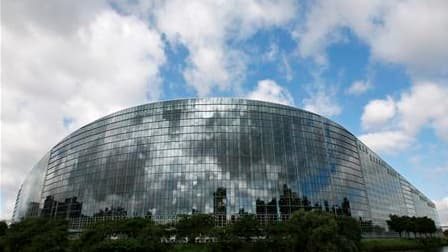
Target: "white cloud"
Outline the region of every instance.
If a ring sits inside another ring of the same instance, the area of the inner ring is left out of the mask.
[[[289,83],[293,78],[293,71],[291,67],[285,54],[282,54],[282,58],[283,68],[282,68],[285,74],[285,78]]]
[[[308,90],[309,94],[309,97],[303,100],[303,105],[304,109],[321,115],[330,117],[341,114],[342,109],[336,100],[336,90],[329,87],[324,86],[318,83],[311,87],[311,90]]]
[[[291,82],[293,78],[294,73],[291,66],[289,62],[290,60],[286,53],[282,51],[276,43],[271,43],[267,52],[263,53],[262,58],[262,60],[268,62],[277,64],[278,71],[282,74],[283,74],[287,82]],[[279,61],[281,61],[281,64],[278,64]]]
[[[417,82],[409,91],[404,92],[398,100],[394,100],[390,97],[384,100],[374,100],[370,102],[365,106],[361,121],[363,128],[369,133],[359,136],[363,141],[373,149],[379,152],[393,152],[407,148],[411,144],[423,127],[428,127],[434,129],[436,133],[440,138],[448,141],[448,87],[432,82]]]
[[[448,1],[438,0],[419,1],[415,0],[393,1],[383,1],[379,0],[367,1],[348,0],[344,1],[326,1],[320,0],[312,3],[305,17],[305,22],[298,25],[294,34],[298,41],[298,53],[305,58],[311,58],[317,63],[323,65],[327,64],[326,50],[332,43],[344,43],[348,37],[347,29],[370,48],[371,59],[389,63],[402,65],[410,75],[413,87],[409,91],[402,94],[400,98],[391,100],[387,98],[381,101],[373,101],[366,106],[362,119],[363,129],[367,131],[361,138],[365,139],[366,143],[375,146],[377,151],[394,151],[407,148],[423,127],[429,127],[435,130],[436,134],[443,139],[448,139],[448,111],[446,87],[448,72],[448,51],[445,47],[448,43],[448,14]],[[363,93],[363,84],[353,84],[347,93],[352,94]],[[383,144],[387,137],[393,137],[401,141],[395,147]]]
[[[433,82],[417,82],[409,92],[405,92],[397,103],[397,107],[400,114],[400,126],[407,132],[413,135],[417,134],[422,127],[428,126],[434,129],[438,136],[448,141],[448,86],[442,86],[441,84],[437,84]]]
[[[257,87],[251,92],[247,96],[247,98],[257,100],[266,101],[283,104],[288,105],[294,105],[294,101],[290,92],[286,89],[282,87],[272,80],[266,79],[267,80],[262,80],[257,83]]]
[[[377,29],[369,39],[372,46],[374,56],[389,62],[403,64],[407,66],[415,73],[443,73],[448,74],[448,52],[445,47],[448,43],[448,33],[446,27],[448,27],[448,2],[443,0],[436,0],[424,1],[412,0],[398,2],[387,13],[383,18],[383,24],[376,27]]]
[[[187,47],[189,52],[188,64],[184,72],[184,77],[188,84],[194,88],[200,96],[208,95],[213,89],[224,90],[233,90],[244,77],[246,68],[245,55],[243,51],[229,47],[229,41],[240,41],[246,39],[260,29],[284,24],[294,17],[296,6],[294,1],[239,1],[192,1],[174,0],[165,2],[155,12],[155,18],[158,29],[165,34],[170,42],[174,44],[181,44]]]
[[[441,224],[446,226],[447,224],[448,226],[448,197],[446,197],[439,200],[435,200],[434,202],[436,205],[437,210],[438,210],[440,221]]]
[[[352,84],[346,91],[347,95],[348,94],[357,96],[363,94],[373,87],[372,86],[369,82],[367,82],[359,80],[352,83]]]
[[[448,74],[448,51],[445,47],[448,43],[448,33],[446,29],[448,25],[448,18],[446,14],[448,7],[448,2],[443,0],[418,1],[414,0],[404,1],[364,1],[351,0],[347,1],[318,1],[313,4],[306,18],[305,24],[295,32],[299,42],[299,52],[304,57],[310,57],[320,64],[326,64],[325,50],[330,44],[344,39],[343,28],[348,28],[362,40],[369,44],[374,58],[405,65],[415,75],[424,75],[428,73],[443,74]]]
[[[159,67],[165,63],[164,44],[160,37],[162,32],[173,45],[183,44],[188,50],[187,66],[184,70],[184,79],[202,96],[214,90],[234,90],[239,88],[237,84],[244,78],[246,67],[246,54],[239,49],[234,49],[231,41],[238,43],[248,38],[258,30],[284,24],[293,18],[297,7],[295,1],[263,1],[251,0],[243,2],[237,1],[132,1],[78,1],[72,2],[49,0],[44,4],[33,1],[7,1],[3,7],[8,10],[2,19],[2,78],[2,135],[1,218],[10,218],[11,210],[17,191],[26,171],[54,144],[71,130],[113,111],[159,98],[161,93]],[[63,120],[71,122],[68,129]],[[111,2],[119,11],[110,7]]]
[[[372,149],[377,152],[388,153],[394,153],[407,148],[410,144],[414,142],[414,138],[406,134],[402,131],[398,130],[392,131],[379,131],[371,133],[364,134],[358,137],[358,138]]]
[[[71,128],[76,128],[101,116],[116,110],[158,98],[161,92],[159,76],[159,68],[165,61],[163,45],[158,32],[148,27],[143,21],[131,16],[121,16],[106,5],[94,4],[89,1],[72,3],[56,1],[40,5],[29,0],[29,4],[19,1],[8,1],[8,11],[2,21],[2,78],[2,128],[1,193],[2,201],[0,218],[10,218],[14,200],[23,177],[47,150],[70,131],[63,124],[64,118],[72,121]]]
[[[365,107],[361,119],[362,127],[367,130],[372,129],[383,127],[395,114],[396,110],[396,106],[394,101],[391,97],[387,97],[387,99],[383,100],[373,100],[368,103]]]
[[[341,32],[343,27],[349,27],[353,29],[356,34],[363,38],[366,37],[374,31],[375,26],[372,22],[375,20],[375,16],[381,9],[382,5],[380,1],[364,1],[350,0],[348,1],[317,1],[312,4],[311,9],[307,12],[304,24],[300,26],[295,32],[295,36],[299,41],[298,48],[299,52],[302,57],[310,57],[320,64],[327,64],[327,58],[325,52],[326,47],[336,42],[340,42],[344,40],[343,34]]]

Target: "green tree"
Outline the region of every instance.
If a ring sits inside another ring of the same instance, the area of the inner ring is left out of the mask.
[[[196,214],[194,215],[187,215],[181,216],[180,220],[176,224],[177,234],[181,237],[188,237],[190,242],[194,242],[196,237],[207,235],[211,235],[212,231],[215,226],[214,216],[207,214]]]
[[[20,222],[12,224],[3,237],[4,241],[4,246],[6,251],[66,251],[68,247],[68,225],[65,220],[37,218],[29,218]]]
[[[336,217],[336,221],[338,225],[338,234],[341,236],[345,237],[346,240],[347,238],[347,243],[351,243],[350,246],[354,246],[358,247],[360,246],[361,236],[361,227],[358,221],[351,217],[344,216]]]
[[[4,221],[0,221],[0,252],[2,252],[6,249],[5,246],[6,246],[5,243],[6,242],[5,237],[6,234],[8,229],[8,225]]]
[[[265,245],[272,251],[292,251],[294,248],[294,244],[293,240],[291,236],[293,235],[291,232],[294,228],[289,225],[288,226],[288,222],[281,222],[277,223],[271,223],[265,228],[266,232],[266,241],[267,241]]]
[[[432,236],[437,230],[437,228],[434,221],[431,219],[425,216],[426,217],[421,217],[417,219],[417,223],[418,231],[421,233],[429,234]]]
[[[390,215],[389,217],[390,219],[386,221],[390,229],[394,231],[399,233],[400,239],[403,231],[405,231],[404,219],[402,217],[395,215]]]
[[[5,221],[0,221],[0,236],[4,236],[5,235],[8,228],[8,226]]]
[[[426,237],[428,233],[431,235],[437,231],[437,229],[433,220],[427,217],[414,217],[404,216],[390,215],[390,220],[386,221],[390,229],[400,233],[400,238],[403,231],[407,233],[409,238],[409,233],[413,233],[415,238],[417,233],[421,235],[425,234]]]
[[[110,240],[105,240],[98,243],[93,246],[94,247],[89,248],[89,251],[102,252],[118,252],[116,251],[125,252],[139,252],[148,251],[141,243],[141,242],[135,239],[129,238],[130,239]]]
[[[413,221],[411,217],[407,216],[401,216],[400,219],[401,223],[403,227],[403,229],[407,234],[408,238],[410,237],[410,233],[414,231],[415,227],[414,221]]]
[[[165,245],[164,247],[161,243],[161,238],[164,234],[163,226],[159,225],[156,225],[156,224],[152,222],[148,222],[147,225],[140,230],[140,233],[135,237],[143,244],[145,248],[153,248],[154,251],[162,251],[166,250]]]
[[[262,229],[255,215],[251,214],[246,214],[241,216],[236,220],[236,222],[231,225],[230,228],[231,233],[238,238],[240,237],[243,238],[247,241],[248,241],[253,237],[257,237],[263,234]]]
[[[160,243],[160,239],[163,232],[160,226],[150,220],[141,218],[132,218],[128,219],[111,221],[103,221],[92,224],[83,230],[80,237],[73,246],[73,251],[164,251],[167,249],[165,245]]]
[[[337,217],[329,213],[318,211],[305,212],[303,211],[299,211],[294,213],[292,217],[287,221],[286,226],[287,231],[285,238],[292,248],[291,251],[359,251],[360,231],[359,223],[355,220],[348,217]]]

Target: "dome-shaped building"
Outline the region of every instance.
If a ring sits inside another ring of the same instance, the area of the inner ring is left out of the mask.
[[[288,106],[252,100],[231,98],[201,98],[156,102],[126,109],[101,118],[75,131],[52,148],[33,169],[19,190],[13,220],[35,215],[68,218],[77,226],[98,219],[143,216],[162,222],[174,220],[178,214],[211,213],[222,223],[244,213],[256,214],[260,221],[280,220],[288,217],[290,213],[299,209],[311,210],[317,208],[337,214],[349,215],[385,227],[389,214],[416,216],[428,216],[437,222],[438,218],[434,204],[352,134],[336,123],[319,115]]]

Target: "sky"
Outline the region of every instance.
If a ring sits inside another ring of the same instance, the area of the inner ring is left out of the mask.
[[[326,1],[222,0],[208,1],[188,0],[81,0],[77,1],[59,0],[4,0],[1,6],[1,127],[0,219],[10,219],[19,186],[34,164],[53,146],[72,131],[104,115],[132,106],[155,101],[189,97],[243,97],[287,104],[323,115],[337,122],[354,134],[436,203],[442,223],[448,224],[448,0],[411,1],[345,0]]]

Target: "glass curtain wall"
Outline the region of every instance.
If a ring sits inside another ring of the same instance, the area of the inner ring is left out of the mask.
[[[431,207],[416,205],[414,196],[404,197],[405,180],[396,172],[375,155],[349,132],[339,125],[321,116],[288,106],[252,100],[228,98],[205,98],[167,101],[148,104],[123,110],[97,120],[77,130],[52,148],[47,161],[40,202],[40,216],[71,218],[84,221],[100,218],[115,218],[139,216],[149,217],[161,222],[171,221],[181,214],[209,213],[215,215],[217,220],[223,223],[246,213],[256,214],[260,221],[275,221],[287,218],[294,211],[301,209],[309,210],[317,208],[337,214],[343,214],[385,225],[384,218],[391,213],[407,213],[408,205],[413,205],[416,212]]]

